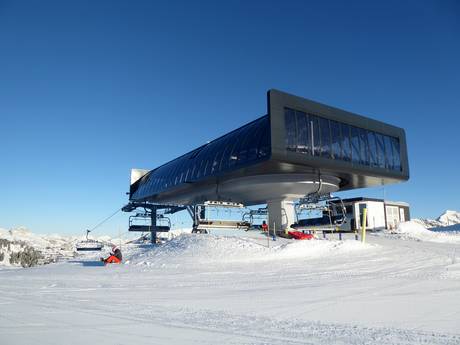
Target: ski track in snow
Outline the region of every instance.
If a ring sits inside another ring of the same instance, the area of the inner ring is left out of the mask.
[[[28,269],[10,269],[0,271],[0,344],[111,344],[387,344],[460,344],[460,266],[455,255],[460,255],[459,245],[455,243],[434,243],[370,236],[368,246],[352,241],[316,241],[291,243],[281,239],[269,249],[263,246],[266,240],[225,238],[201,235],[188,235],[156,248],[125,247],[124,252],[129,263],[121,266],[95,266],[94,257]]]

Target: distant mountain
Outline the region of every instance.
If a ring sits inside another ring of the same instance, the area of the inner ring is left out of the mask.
[[[414,221],[422,225],[427,228],[432,228],[449,227],[455,225],[460,224],[460,212],[457,211],[447,210],[436,219],[435,220],[431,219],[414,219]]]
[[[75,256],[74,246],[77,239],[72,237],[56,235],[43,235],[35,234],[24,228],[17,228],[9,230],[0,229],[0,265],[30,267],[40,264],[44,264],[57,261],[62,258],[69,258]]]
[[[460,224],[460,212],[450,210],[446,210],[442,215],[437,218],[437,222],[438,221],[448,226],[458,224]]]
[[[82,255],[86,256],[88,252],[76,252],[76,244],[80,241],[85,240],[85,236],[78,237],[55,234],[50,235],[46,234],[37,234],[30,231],[27,228],[21,227],[8,230],[0,228],[0,268],[3,266],[24,267],[28,267],[55,262],[76,257]],[[109,250],[113,242],[114,243],[120,244],[128,241],[125,239],[111,238],[108,236],[91,237],[90,238],[100,242],[105,246],[103,250]],[[171,231],[167,236],[173,236]]]

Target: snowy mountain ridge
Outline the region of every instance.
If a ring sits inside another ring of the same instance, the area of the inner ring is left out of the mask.
[[[438,218],[434,219],[423,218],[421,219],[413,219],[413,220],[427,228],[437,228],[453,226],[459,224],[460,224],[460,212],[451,210],[446,210],[445,212],[441,214]]]
[[[437,218],[437,222],[438,221],[448,226],[458,224],[460,224],[460,212],[451,210],[446,210],[442,215]]]
[[[44,234],[36,234],[24,227],[19,227],[8,230],[0,228],[0,265],[7,266],[21,266],[26,267],[55,262],[64,259],[73,258],[76,254],[75,247],[76,243],[85,237],[67,236],[55,234],[50,235]],[[101,236],[98,240],[107,245],[111,239],[107,236]]]
[[[76,249],[76,244],[80,241],[85,240],[85,236],[70,236],[55,234],[36,234],[24,227],[20,227],[7,230],[0,227],[0,266],[10,266],[14,267],[19,266],[27,267],[59,261],[65,259],[73,258],[79,255]],[[104,244],[103,253],[109,251],[112,244],[123,245],[132,241],[124,238],[112,238],[106,235],[102,235],[97,237],[89,236],[90,239],[96,240]],[[167,233],[163,233],[158,236],[160,239],[169,240],[185,232],[191,232],[191,229],[175,229]],[[138,239],[133,241],[142,242],[142,240]],[[86,252],[84,255],[89,256]]]

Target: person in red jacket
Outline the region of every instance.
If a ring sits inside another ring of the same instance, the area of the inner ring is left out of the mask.
[[[267,226],[266,221],[263,221],[262,225],[261,228],[262,226],[262,231],[264,232],[268,232],[268,224]]]
[[[105,263],[121,263],[122,261],[122,254],[120,249],[115,245],[113,245],[112,248],[112,252],[111,252],[109,257],[105,259],[101,258],[101,262],[102,261]]]

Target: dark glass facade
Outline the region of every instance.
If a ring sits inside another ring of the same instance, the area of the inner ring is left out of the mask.
[[[132,191],[131,199],[140,199],[146,196],[154,195],[166,190],[184,183],[192,183],[208,177],[213,176],[269,159],[271,151],[270,138],[270,125],[269,116],[266,115],[250,123],[188,153],[149,172],[139,182],[136,190]]]
[[[335,121],[319,116],[288,108],[284,108],[285,112],[285,125],[286,131],[285,144],[288,151],[330,159],[345,161],[360,165],[367,166],[395,171],[401,171],[401,156],[399,139],[394,137],[344,123]]]

